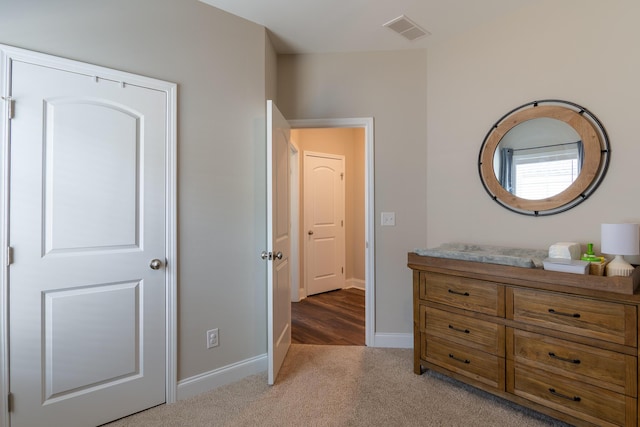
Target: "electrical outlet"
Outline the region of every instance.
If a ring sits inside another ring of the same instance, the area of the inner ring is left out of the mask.
[[[207,345],[207,349],[209,349],[215,347],[219,345],[218,331],[218,327],[214,329],[208,330],[206,333]]]

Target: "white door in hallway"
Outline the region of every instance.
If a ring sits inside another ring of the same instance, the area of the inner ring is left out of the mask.
[[[289,164],[290,152],[290,125],[271,100],[267,102],[267,236],[268,266],[267,270],[268,318],[268,382],[271,386],[275,383],[278,373],[291,344],[291,294],[290,285],[291,281],[290,250],[290,168]]]
[[[303,197],[305,233],[305,270],[307,295],[311,295],[343,288],[345,282],[344,278],[345,254],[345,231],[344,227],[345,211],[344,195],[345,191],[344,170],[344,156],[309,152],[304,152],[304,193]]]
[[[168,98],[166,92],[27,61],[12,60],[9,85],[15,112],[10,120],[9,237],[13,260],[9,268],[9,385],[13,403],[10,414],[11,427],[58,426],[95,426],[165,402],[166,386],[166,258],[167,254],[166,199],[168,125]]]

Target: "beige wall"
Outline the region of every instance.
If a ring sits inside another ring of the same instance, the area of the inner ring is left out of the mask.
[[[112,0],[100,2],[83,0],[25,1],[0,0],[0,43],[31,49],[178,83],[178,249],[179,253],[178,302],[179,379],[187,378],[266,353],[266,264],[258,257],[265,244],[265,160],[265,86],[275,89],[274,67],[265,71],[266,53],[269,49],[264,28],[218,10],[195,0]],[[220,346],[210,351],[205,347],[205,331],[212,328],[220,329]],[[275,65],[275,56],[272,52],[270,62]]]
[[[427,242],[430,247],[449,241],[460,241],[545,249],[558,241],[594,242],[599,249],[601,222],[640,222],[640,200],[637,196],[637,174],[640,149],[637,124],[640,101],[640,56],[637,52],[640,38],[637,28],[640,4],[637,0],[620,0],[605,2],[594,0],[543,0],[505,18],[428,50],[428,81]],[[477,160],[480,146],[491,125],[509,110],[530,101],[549,98],[563,99],[578,103],[593,112],[603,123],[609,135],[612,149],[610,168],[602,184],[592,196],[574,209],[554,216],[536,218],[514,214],[493,202],[483,188],[478,175]]]
[[[304,204],[304,151],[341,155],[345,156],[345,278],[349,287],[353,283],[359,287],[363,287],[365,279],[365,240],[364,153],[364,128],[329,128],[327,129],[292,129],[291,138],[296,144],[300,153],[300,222],[300,260],[304,260],[304,245],[307,235],[304,226],[304,212],[302,208]],[[300,283],[303,287],[305,271],[301,262]]]
[[[412,333],[411,271],[406,267],[407,251],[426,245],[426,105],[427,63],[424,49],[396,52],[381,52],[340,54],[278,55],[278,101],[280,109],[288,119],[374,117],[375,206],[375,293],[376,333]],[[380,227],[380,212],[396,211],[396,227]]]

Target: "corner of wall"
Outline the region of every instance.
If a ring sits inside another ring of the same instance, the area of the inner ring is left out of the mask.
[[[269,32],[265,27],[265,98],[272,100],[277,104],[277,76],[278,72],[277,61],[277,53],[269,35]]]

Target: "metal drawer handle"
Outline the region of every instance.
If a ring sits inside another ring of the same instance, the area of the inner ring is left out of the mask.
[[[554,388],[548,388],[549,392],[555,396],[569,400],[576,402],[580,402],[581,400],[581,398],[577,396],[572,397],[556,392]]]
[[[571,363],[575,364],[579,364],[582,362],[578,359],[574,359],[561,357],[552,352],[549,352],[548,355],[552,358],[562,361]]]
[[[450,352],[449,357],[450,358],[459,362],[467,364],[470,364],[470,360],[466,359],[461,359],[456,357],[452,354]]]
[[[582,316],[578,313],[571,314],[571,313],[558,312],[553,309],[548,309],[548,312],[551,314],[559,315],[568,317],[579,318]]]
[[[458,332],[462,332],[463,333],[468,334],[471,332],[467,329],[465,329],[457,328],[451,325],[448,325],[448,328]]]
[[[469,296],[471,295],[467,292],[461,292],[450,289],[448,289],[448,292],[452,294],[463,296]]]

